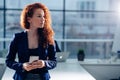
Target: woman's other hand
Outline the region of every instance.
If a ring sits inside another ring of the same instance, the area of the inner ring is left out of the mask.
[[[36,60],[31,63],[34,68],[41,68],[45,67],[45,62],[42,60]]]

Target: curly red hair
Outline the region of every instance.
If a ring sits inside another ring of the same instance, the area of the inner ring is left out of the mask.
[[[30,24],[27,19],[28,17],[32,17],[36,8],[37,10],[39,8],[43,10],[45,15],[44,17],[45,19],[44,27],[43,31],[44,29],[43,33],[45,40],[44,38],[44,43],[45,45],[50,44],[52,44],[53,46],[54,42],[53,38],[54,32],[51,26],[51,18],[49,10],[46,6],[40,3],[32,3],[34,4],[30,4],[26,6],[23,10],[21,14],[21,18],[19,19],[21,19],[20,23],[22,27],[22,28],[27,29],[31,28],[30,27]]]

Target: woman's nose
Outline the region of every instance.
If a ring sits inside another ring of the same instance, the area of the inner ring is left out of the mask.
[[[43,16],[41,20],[42,21],[43,21],[44,23],[45,19]]]
[[[44,19],[46,18],[42,17],[43,20],[46,20]]]

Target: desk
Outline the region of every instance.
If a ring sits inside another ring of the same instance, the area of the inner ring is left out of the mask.
[[[5,70],[6,69],[5,60],[4,58],[0,58],[0,80],[1,80],[1,76],[2,77]]]
[[[118,79],[120,76],[120,60],[112,61],[105,59],[101,60],[97,59],[99,60],[95,59],[84,59],[86,60],[82,62],[82,61],[79,62],[82,67],[84,68],[92,75],[97,79],[95,80],[103,80]]]
[[[75,60],[73,59],[69,59],[71,60],[67,60],[66,62],[58,62],[57,67],[55,69],[49,70],[51,77],[51,79],[49,80],[95,80],[95,78],[90,75],[84,68],[82,68],[76,58]],[[14,80],[12,78],[14,71],[8,68],[7,68],[4,75],[3,76],[2,80]]]
[[[65,62],[60,62],[58,63],[56,68],[50,71],[51,73],[51,77],[52,75],[51,80],[97,80],[92,76],[81,66],[80,65],[78,61],[76,60],[78,59],[67,59],[67,61]]]

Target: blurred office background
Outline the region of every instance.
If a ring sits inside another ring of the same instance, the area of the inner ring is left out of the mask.
[[[11,0],[0,0],[0,50],[7,49],[12,38],[15,32],[21,32],[22,30],[20,26],[20,15],[21,11],[25,5],[34,2],[41,2],[46,5],[47,5],[51,13],[52,19],[52,26],[55,32],[55,38],[58,42],[58,44],[61,50],[64,51],[69,51],[70,53],[69,58],[77,58],[77,54],[79,50],[79,49],[83,49],[85,53],[85,57],[88,58],[109,58],[111,55],[112,42],[114,37],[114,33],[117,26],[119,26],[119,18],[120,14],[118,11],[120,7],[119,6],[120,1],[118,0],[15,0],[14,2]]]
[[[120,0],[0,0],[0,58],[5,58],[9,45],[10,41],[12,40],[13,36],[15,33],[23,31],[20,26],[20,16],[22,9],[26,6],[24,5],[29,4],[35,2],[40,2],[46,5],[49,9],[51,14],[52,20],[52,26],[55,32],[55,40],[57,40],[58,45],[62,51],[66,52],[70,52],[68,59],[73,59],[77,60],[77,54],[79,50],[83,50],[85,54],[85,59],[109,59],[114,55],[112,52],[113,42],[116,29],[116,28],[120,26]],[[97,69],[95,66],[94,70],[95,72]],[[108,80],[105,78],[103,79],[99,79],[102,80]],[[105,69],[102,69],[105,74],[106,71],[104,72]],[[120,70],[119,67],[116,71]],[[109,71],[113,68],[112,66]],[[109,73],[110,72],[106,73],[109,74]],[[99,74],[98,77],[100,76],[101,77]],[[100,66],[102,65],[97,65]],[[108,70],[108,65],[107,68]],[[100,69],[99,67],[98,70]],[[114,77],[117,78],[119,77]]]

